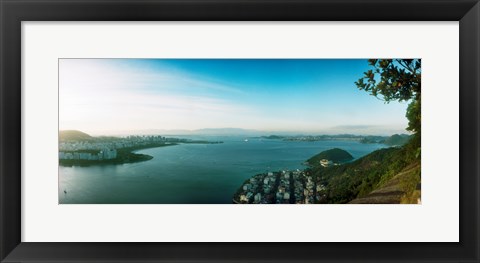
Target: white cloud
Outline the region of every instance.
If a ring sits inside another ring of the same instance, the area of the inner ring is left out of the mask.
[[[213,82],[194,79],[187,76],[181,76],[177,73],[163,73],[143,71],[134,71],[118,68],[100,60],[61,60],[60,67],[60,129],[109,130],[119,129],[128,130],[134,130],[155,128],[178,129],[196,129],[227,122],[234,116],[252,115],[252,110],[245,106],[234,103],[229,100],[212,96],[215,92],[242,93],[239,90]],[[188,88],[192,89],[192,96],[182,89]],[[194,92],[196,88],[202,91]]]

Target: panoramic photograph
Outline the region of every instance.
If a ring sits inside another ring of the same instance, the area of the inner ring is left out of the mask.
[[[421,59],[126,59],[59,59],[58,204],[231,204],[421,204]]]

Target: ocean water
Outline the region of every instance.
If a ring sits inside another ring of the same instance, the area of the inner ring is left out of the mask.
[[[85,167],[59,167],[59,186],[58,191],[60,204],[231,204],[232,196],[245,180],[256,174],[271,171],[301,169],[306,168],[302,163],[314,155],[332,148],[340,148],[346,150],[357,159],[375,150],[386,146],[381,144],[363,144],[353,141],[324,141],[308,142],[275,140],[256,138],[248,138],[247,143],[244,137],[215,137],[193,138],[214,141],[222,140],[223,144],[185,144],[141,150],[136,152],[154,156],[152,160],[138,163],[115,165],[104,165]]]

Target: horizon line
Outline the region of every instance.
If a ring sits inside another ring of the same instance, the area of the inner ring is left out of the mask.
[[[85,131],[78,129],[59,129],[58,132],[71,131],[78,131],[90,135],[92,134],[96,136],[110,136],[117,135],[115,136],[138,135],[222,135],[226,136],[229,135],[241,135],[237,133],[263,133],[269,135],[294,135],[298,136],[303,135],[307,136],[316,135],[338,135],[383,136],[397,134],[406,134],[410,135],[414,133],[408,131],[404,128],[395,128],[393,127],[384,131],[368,131],[368,129],[379,127],[374,125],[371,126],[367,125],[363,126],[355,125],[356,128],[351,128],[351,132],[343,127],[335,127],[319,130],[263,130],[239,128],[232,127],[218,128],[181,129],[155,129],[129,130],[121,130]],[[191,133],[197,133],[199,132],[206,132],[206,134],[188,134]],[[236,132],[230,130],[237,130]],[[364,131],[358,131],[364,129]]]

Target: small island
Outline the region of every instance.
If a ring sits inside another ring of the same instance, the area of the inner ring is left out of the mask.
[[[313,166],[318,166],[320,165],[324,167],[327,167],[334,164],[339,164],[343,163],[348,162],[354,159],[352,155],[346,151],[338,148],[334,148],[322,152],[314,156],[307,160],[308,165]]]

